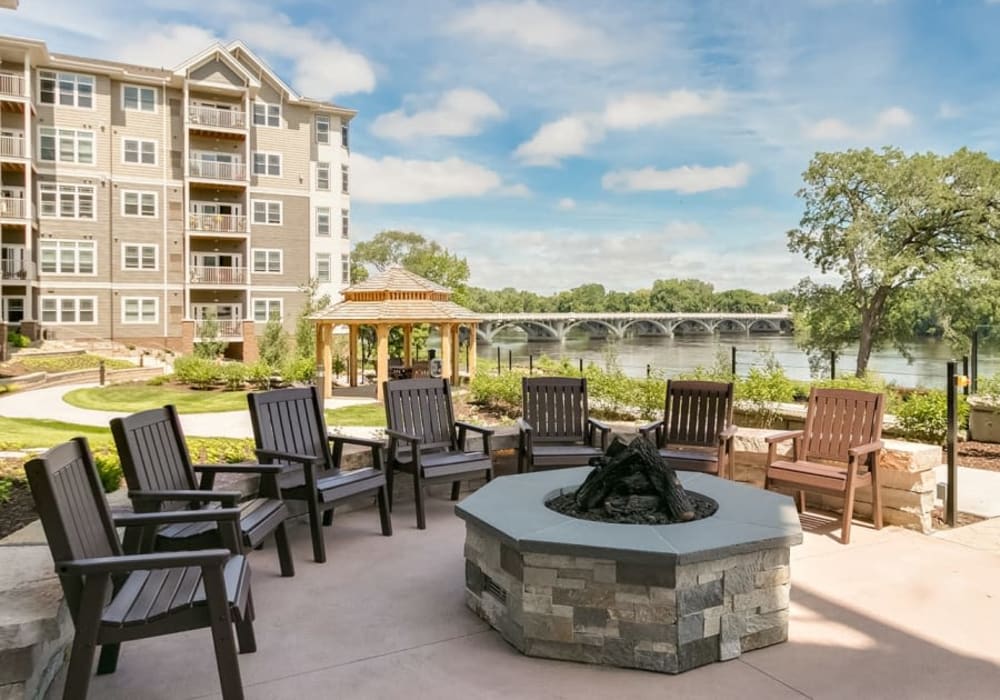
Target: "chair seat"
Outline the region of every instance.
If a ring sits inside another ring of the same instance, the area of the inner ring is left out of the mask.
[[[774,462],[767,470],[767,477],[772,483],[783,484],[789,484],[796,487],[801,487],[838,493],[846,493],[846,484],[847,472],[845,468],[819,463],[802,460],[794,461],[784,461],[780,460]],[[857,474],[855,483],[860,486],[869,484],[872,480],[869,472]]]
[[[421,453],[420,459],[424,478],[430,479],[477,471],[492,469],[492,461],[490,455],[480,452],[439,451]],[[403,472],[412,473],[413,462],[408,452],[401,452],[395,462],[397,468]]]
[[[281,499],[255,498],[239,503],[240,513],[239,527],[245,544],[255,547],[282,522],[288,515],[287,507]],[[198,522],[186,524],[174,524],[165,526],[157,532],[158,544],[166,544],[167,546],[159,548],[168,550],[176,548],[169,545],[170,542],[178,543],[183,540],[183,544],[177,545],[182,549],[192,549],[191,538],[207,536],[217,531],[215,522]],[[215,503],[207,507],[218,508],[219,504]]]
[[[536,445],[532,445],[531,456],[532,463],[536,466],[586,466],[591,458],[603,455],[603,451],[599,448],[586,445]]]
[[[698,472],[714,474],[718,473],[718,451],[714,449],[710,452],[696,449],[679,449],[663,448],[659,450],[659,455],[667,461],[670,467],[677,470]]]
[[[143,625],[184,610],[207,605],[200,566],[157,570],[138,570],[129,574],[122,586],[103,612],[101,621],[104,626],[122,627]],[[243,607],[249,591],[250,573],[249,564],[241,554],[228,560],[223,569],[228,603],[232,606]]]

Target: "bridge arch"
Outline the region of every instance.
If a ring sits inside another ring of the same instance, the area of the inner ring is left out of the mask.
[[[769,319],[758,319],[748,323],[747,332],[752,332],[756,330],[761,331],[767,331],[780,332],[783,330],[781,321],[777,321]]]
[[[622,338],[632,326],[651,326],[659,333],[656,334],[668,336],[672,334],[672,329],[666,324],[654,319],[643,319],[639,318],[625,322],[620,329],[620,334]]]
[[[610,336],[617,339],[622,337],[621,331],[614,325],[602,319],[590,318],[570,321],[562,328],[562,338],[566,337],[572,329],[579,327],[585,327],[589,325],[594,325],[603,327],[607,329]]]
[[[680,328],[686,324],[693,326],[699,326],[703,329],[705,333],[711,334],[714,333],[714,323],[705,320],[693,318],[679,319],[671,325],[671,332],[676,333],[677,329]]]

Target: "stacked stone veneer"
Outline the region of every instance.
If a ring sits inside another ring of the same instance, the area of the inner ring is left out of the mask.
[[[768,549],[690,564],[641,563],[554,554],[522,553],[479,528],[469,525],[465,544],[467,604],[518,649],[527,655],[676,673],[716,661],[732,659],[747,651],[787,640],[790,583],[788,547]]]

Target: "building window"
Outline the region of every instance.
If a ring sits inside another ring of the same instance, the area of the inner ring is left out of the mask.
[[[254,102],[253,107],[253,124],[256,126],[281,127],[281,109],[280,105],[273,105],[261,102]]]
[[[132,163],[148,165],[156,165],[156,160],[157,142],[153,140],[133,139],[127,138],[123,140],[123,148],[122,159],[123,163]]]
[[[282,224],[282,202],[278,201],[260,200],[253,200],[253,223],[257,224],[278,225]]]
[[[347,194],[349,193],[349,167],[346,165],[342,165],[342,193]]]
[[[345,209],[341,210],[342,227],[341,234],[344,239],[349,238],[349,210]]]
[[[152,87],[129,85],[123,85],[122,90],[122,102],[124,110],[139,111],[152,113],[156,113],[157,90]]]
[[[94,94],[95,78],[91,76],[65,72],[39,71],[39,99],[42,104],[47,104],[92,109],[94,105]]]
[[[76,324],[91,324],[96,323],[96,297],[76,297],[46,296],[41,299],[41,320],[45,323]]]
[[[158,298],[132,297],[122,297],[122,306],[121,319],[123,324],[149,324],[158,322]]]
[[[281,299],[254,299],[253,304],[253,317],[254,321],[264,323],[274,318],[280,320],[283,315],[283,303]]]
[[[256,175],[277,176],[281,176],[282,156],[278,154],[257,152],[253,154],[253,173]]]
[[[65,274],[95,274],[96,244],[92,241],[60,240],[42,240],[40,244],[40,268],[42,273]]]
[[[317,208],[316,213],[316,236],[331,236],[331,216],[329,208]]]
[[[316,280],[322,283],[331,281],[331,258],[330,254],[323,253],[316,255]]]
[[[39,132],[40,161],[89,164],[94,164],[94,132],[88,131],[47,127],[40,127]]]
[[[341,257],[341,264],[342,268],[341,273],[341,279],[344,285],[350,285],[350,256],[344,253]]]
[[[329,144],[330,142],[331,121],[329,116],[322,115],[318,115],[315,120],[316,132],[316,142],[319,144]]]
[[[154,245],[128,244],[123,244],[122,260],[123,258],[122,268],[125,270],[156,270],[158,266],[158,247]]]
[[[282,250],[278,249],[253,249],[253,271],[256,273],[281,273],[282,269]]]
[[[39,187],[40,203],[40,213],[41,217],[61,218],[94,219],[95,215],[94,203],[95,199],[95,190],[93,186],[74,185],[50,183],[40,183]]]
[[[316,182],[316,186],[317,190],[321,190],[330,191],[330,163],[317,163],[316,170],[317,179]]]
[[[154,218],[157,216],[157,193],[153,192],[121,191],[122,216],[132,216]]]
[[[345,148],[349,148],[349,127],[347,122],[341,122],[341,132],[342,146]]]

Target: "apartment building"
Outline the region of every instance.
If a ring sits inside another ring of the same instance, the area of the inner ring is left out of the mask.
[[[171,70],[51,53],[41,41],[0,36],[0,312],[3,320],[31,337],[66,339],[96,338],[187,351],[201,334],[205,321],[211,318],[234,356],[253,358],[265,322],[276,313],[290,328],[305,299],[301,287],[312,277],[334,298],[349,281],[350,220],[348,126],[355,111],[298,95],[242,42],[213,45]]]

